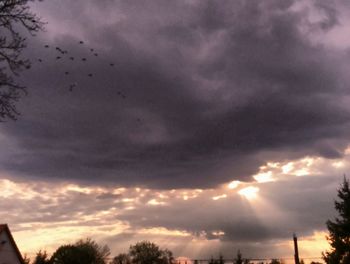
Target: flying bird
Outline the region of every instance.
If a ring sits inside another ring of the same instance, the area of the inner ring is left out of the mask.
[[[76,81],[75,83],[70,84],[69,88],[69,92],[70,90],[72,93],[73,89],[73,87],[74,89],[77,85]]]
[[[56,46],[56,50],[62,54],[65,54],[69,52],[67,51],[63,51],[61,48],[57,47]]]
[[[126,96],[122,93],[119,91],[116,93],[124,99],[126,99]]]
[[[83,62],[87,62],[89,57],[85,54],[86,56],[78,58],[73,52],[67,50],[63,50],[60,46],[56,46],[43,43],[45,48],[49,48],[52,46],[58,53],[56,53],[55,60],[63,60],[66,58],[70,60],[72,61],[77,60],[77,61],[81,60]],[[99,55],[98,51],[93,48],[88,48],[87,52],[89,52],[90,50],[92,56],[98,57]],[[68,88],[71,93],[77,86],[77,82],[68,84]],[[69,78],[67,76],[72,74],[71,73],[68,69],[64,69],[60,72]],[[95,76],[93,72],[87,72],[85,76],[91,78]],[[126,99],[126,95],[124,94],[120,91],[118,91],[118,97],[119,95],[122,99]],[[37,61],[41,63],[45,61],[45,58],[37,58]],[[110,67],[111,67],[115,66],[115,62],[107,62]],[[79,44],[85,44],[85,42],[81,40],[77,40]],[[31,65],[29,65],[25,67],[29,70],[30,66]],[[67,54],[70,53],[67,57],[64,55]],[[142,119],[138,119],[139,122]]]

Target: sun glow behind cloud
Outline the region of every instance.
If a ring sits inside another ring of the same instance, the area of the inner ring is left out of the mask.
[[[162,201],[158,201],[157,199],[152,199],[148,201],[147,204],[155,206],[160,205],[166,205],[166,203]]]
[[[287,176],[294,176],[301,177],[299,176],[318,175],[324,175],[326,172],[330,173],[335,170],[341,170],[346,171],[346,169],[350,167],[349,154],[345,150],[346,157],[338,159],[333,160],[329,160],[325,158],[317,157],[313,157],[307,156],[300,159],[295,160],[277,161],[271,161],[262,166],[261,165],[257,174],[253,175],[254,180],[260,183],[264,183],[273,182]],[[338,171],[341,173],[343,171]]]
[[[272,176],[272,172],[270,171],[266,171],[268,172],[262,172],[253,176],[253,177],[257,182],[262,183],[267,182],[274,181],[273,177]]]
[[[228,188],[231,189],[235,189],[239,186],[240,182],[241,181],[235,181],[237,180],[233,181],[228,184]]]
[[[250,186],[239,190],[238,193],[239,194],[244,197],[248,199],[249,200],[256,199],[258,195],[259,189],[259,188],[254,186]]]
[[[158,227],[153,228],[149,228],[141,229],[138,231],[140,234],[148,234],[168,236],[177,236],[186,237],[190,237],[193,235],[190,233],[185,231],[177,230],[170,230],[163,227]]]
[[[222,194],[217,196],[212,197],[212,199],[216,201],[217,200],[227,198],[227,195],[226,194]]]

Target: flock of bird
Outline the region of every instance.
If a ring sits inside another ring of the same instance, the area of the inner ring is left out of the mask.
[[[57,56],[55,57],[56,61],[61,60],[65,58],[70,60],[71,61],[82,61],[83,63],[88,61],[88,57],[83,57],[79,58],[72,55],[68,56],[69,52],[57,46],[54,48],[57,53]],[[76,81],[69,83],[68,89],[71,93],[78,85]],[[89,49],[91,55],[98,58],[99,54],[92,48]],[[126,95],[120,91],[116,92],[122,99],[126,99]],[[41,58],[37,58],[37,62],[39,63],[43,63],[45,61]],[[94,76],[92,72],[88,73],[87,72],[87,77],[91,78]],[[66,75],[67,76],[71,74],[68,70],[64,71],[64,75]],[[50,45],[46,44],[43,46],[47,49],[52,48]],[[109,63],[109,67],[114,67],[115,64],[113,62]],[[85,45],[86,44],[82,41],[77,42],[81,45]]]
[[[45,44],[44,47],[46,49],[54,49],[56,53],[54,59],[56,61],[75,61],[79,62],[86,63],[87,61],[92,59],[91,56],[96,57],[100,56],[99,55],[96,51],[96,50],[92,48],[88,48],[90,56],[84,56],[85,57],[79,56],[75,56],[66,50],[62,49],[61,47]],[[69,83],[67,88],[69,92],[73,92],[74,89],[78,87],[78,83],[77,80],[74,80]],[[75,74],[66,69],[65,68],[62,72],[67,79],[70,75],[71,77],[68,79],[72,79]],[[127,98],[125,94],[121,91],[117,91],[117,95],[122,99],[126,99]],[[94,76],[95,75],[91,72],[89,72],[84,74],[87,78],[93,78]],[[47,61],[47,59],[45,56],[45,60],[42,58],[37,58],[37,63],[43,63]],[[112,62],[109,62],[111,63],[107,63],[108,67],[113,67],[116,65]],[[141,118],[137,117],[134,121],[141,122],[142,122]],[[78,45],[85,45],[84,41],[80,41],[79,40]]]

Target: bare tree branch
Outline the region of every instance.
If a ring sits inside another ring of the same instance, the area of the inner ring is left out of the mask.
[[[30,11],[29,0],[0,0],[0,84],[0,122],[9,119],[15,120],[19,113],[16,108],[16,104],[22,95],[26,93],[26,88],[16,83],[13,76],[18,76],[22,70],[31,68],[29,60],[21,57],[23,49],[26,48],[26,38],[21,35],[17,30],[21,27],[27,30],[32,35],[43,29],[44,24],[38,16]]]

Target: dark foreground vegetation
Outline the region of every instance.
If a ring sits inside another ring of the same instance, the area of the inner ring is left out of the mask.
[[[234,260],[225,260],[221,253],[218,258],[211,257],[209,260],[195,260],[189,261],[185,260],[179,261],[175,260],[171,251],[167,249],[162,249],[154,243],[147,241],[143,241],[130,246],[128,253],[121,253],[114,257],[110,257],[110,250],[107,245],[101,246],[91,239],[86,239],[84,240],[80,240],[73,244],[62,245],[53,253],[51,257],[44,251],[39,251],[32,262],[28,259],[25,260],[26,263],[39,264],[191,264],[223,264],[227,263],[242,264],[248,264],[253,263],[248,259],[243,258],[239,250],[236,257]],[[262,264],[281,264],[285,262],[273,258],[270,262],[258,262]],[[300,264],[304,263],[302,260]],[[311,262],[315,264],[317,262]]]
[[[161,249],[156,244],[146,241],[139,242],[134,245],[130,246],[128,253],[122,253],[114,257],[110,257],[110,250],[107,245],[101,246],[91,239],[78,240],[75,244],[69,244],[60,246],[50,257],[45,251],[39,251],[33,261],[32,264],[108,264],[106,263],[115,264],[136,264],[140,263],[155,264],[169,264],[176,263],[171,251],[167,249]],[[30,260],[26,259],[26,263],[30,263]]]
[[[243,258],[239,250],[235,258],[235,259],[226,260],[221,254],[216,258],[212,257],[207,260],[175,260],[171,251],[167,249],[161,249],[154,243],[147,241],[138,242],[134,245],[130,246],[128,253],[122,253],[110,258],[110,250],[107,245],[101,246],[91,239],[78,240],[75,244],[69,244],[61,246],[53,253],[51,257],[44,251],[39,251],[32,262],[26,258],[24,262],[35,264],[191,264],[223,264],[227,263],[240,264],[249,264],[253,262],[248,259]],[[263,264],[284,264],[283,260],[273,259],[269,261],[254,261],[254,263]],[[311,262],[311,264],[319,264],[319,262]],[[302,259],[299,264],[305,264]]]
[[[29,69],[31,65],[29,60],[22,57],[22,51],[26,48],[27,44],[26,38],[24,32],[34,35],[37,32],[43,29],[44,24],[37,15],[30,11],[29,0],[1,0],[0,3],[0,122],[10,119],[15,120],[19,114],[16,104],[22,95],[26,93],[26,87],[17,83],[15,79],[24,69]]]

